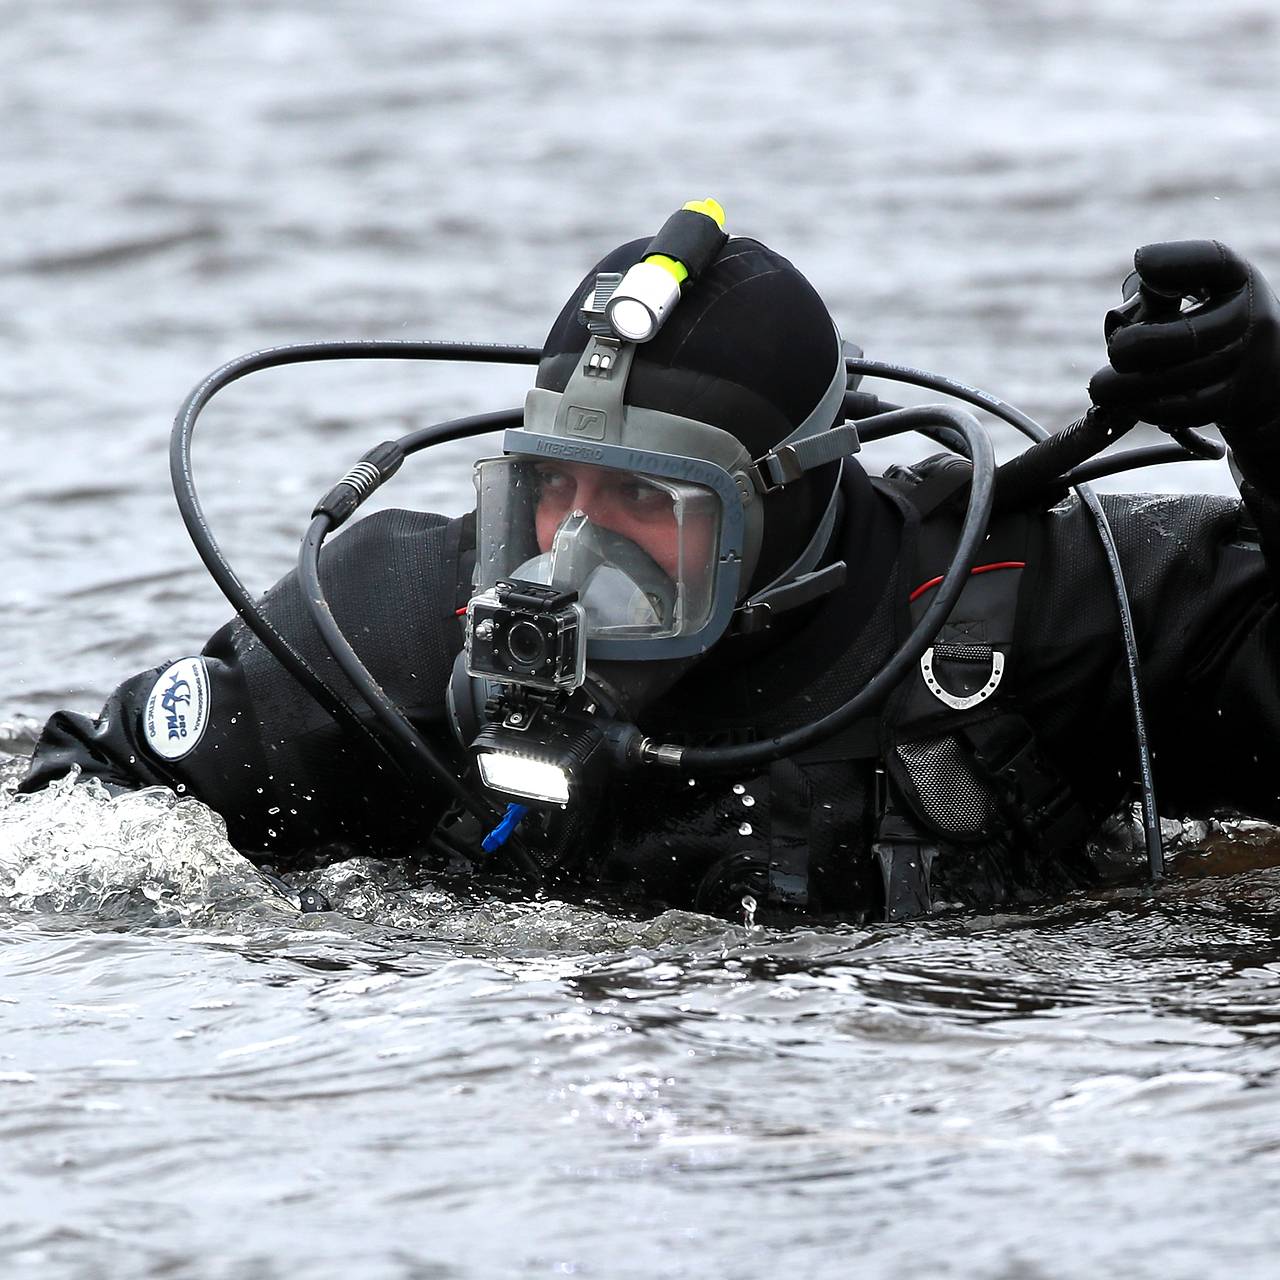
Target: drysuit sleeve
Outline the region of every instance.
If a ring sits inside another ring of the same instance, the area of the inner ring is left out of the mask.
[[[1280,570],[1278,526],[1258,519],[1261,502],[1249,503],[1253,518],[1232,538],[1218,545],[1214,582],[1197,603],[1195,636],[1183,651],[1181,669],[1161,682],[1163,714],[1159,723],[1157,764],[1170,802],[1160,804],[1166,813],[1204,817],[1229,812],[1280,824]]]
[[[1260,432],[1233,450],[1243,502],[1250,516],[1250,522],[1267,562],[1273,591],[1280,599],[1280,420]]]
[[[113,692],[97,719],[61,711],[45,725],[22,789],[37,790],[75,767],[117,790],[160,785],[198,797],[224,816],[232,842],[245,851],[283,858],[337,842],[394,853],[424,842],[446,802],[426,780],[410,784],[366,735],[343,730],[262,645],[238,619],[220,629],[200,652],[135,675]],[[444,695],[463,633],[455,611],[465,600],[474,522],[405,511],[383,511],[356,522],[323,549],[320,574],[336,620],[377,681],[443,755],[452,753]],[[290,573],[260,603],[263,613],[369,726],[373,716],[337,667],[306,613],[296,576]]]
[[[1102,499],[1120,554],[1135,621],[1158,804],[1165,815],[1202,817],[1229,811],[1280,823],[1280,620],[1275,583],[1280,580],[1274,555],[1238,501],[1213,495],[1106,495]],[[1137,756],[1115,597],[1096,531],[1078,502],[1049,513],[1041,568],[1029,623],[1037,638],[1019,692],[1079,795],[1118,801],[1136,782]]]

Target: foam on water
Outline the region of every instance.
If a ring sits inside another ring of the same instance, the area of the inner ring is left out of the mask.
[[[472,954],[573,956],[720,937],[724,922],[677,910],[644,917],[527,894],[498,896],[485,889],[452,890],[423,880],[403,864],[362,855],[281,879],[265,876],[228,842],[223,818],[198,800],[157,787],[114,796],[97,780],[79,781],[78,769],[38,793],[22,796],[15,790],[27,764],[24,757],[0,755],[0,908],[11,920],[26,915],[79,915],[136,926],[175,925],[274,929],[298,912],[298,891],[315,888],[330,904],[334,918],[358,932],[362,923],[464,947]]]
[[[159,787],[113,797],[96,779],[78,785],[78,770],[32,796],[15,794],[25,761],[0,757],[0,907],[17,912],[85,913],[100,919],[121,919],[132,923],[191,924],[207,913],[220,914],[254,905],[289,911],[291,905],[276,892],[250,862],[228,844],[224,820],[200,802]]]

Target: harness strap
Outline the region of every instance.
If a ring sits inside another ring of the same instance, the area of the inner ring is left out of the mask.
[[[804,909],[810,902],[811,816],[813,812],[812,790],[803,771],[788,758],[770,765],[770,836],[767,898],[770,905],[793,909]]]
[[[1078,850],[1092,829],[1091,817],[1074,796],[1064,776],[1040,748],[1029,721],[1009,707],[1010,681],[1000,682],[1000,670],[1013,669],[1025,617],[1036,596],[1027,584],[1038,560],[1038,531],[1026,515],[1003,519],[988,548],[994,562],[975,573],[922,668],[920,678],[906,683],[887,714],[885,764],[895,782],[878,796],[877,839],[873,846],[885,886],[887,919],[929,910],[933,862],[940,848],[977,846],[997,835],[990,821],[1014,835],[1022,852],[1040,861]],[[971,469],[963,459],[936,458],[917,470],[915,485],[897,487],[901,500],[922,522],[915,562],[918,581],[938,571],[952,545],[954,520],[945,505],[970,482]],[[962,803],[956,781],[939,778],[949,755],[968,772],[970,786],[986,793],[988,812],[984,817]],[[914,744],[937,747],[923,754],[902,750]],[[932,578],[913,594],[912,606],[932,584]],[[967,828],[957,818],[974,819]]]
[[[938,845],[922,834],[918,824],[909,816],[899,811],[884,773],[878,770],[876,775],[878,808],[877,834],[872,849],[883,881],[885,921],[900,921],[930,914],[933,909],[931,882],[933,864],[939,853]]]

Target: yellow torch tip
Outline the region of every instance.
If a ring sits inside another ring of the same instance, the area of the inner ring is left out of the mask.
[[[725,213],[723,207],[713,198],[709,197],[702,200],[686,202],[682,207],[687,210],[701,213],[713,219],[723,232],[725,225]]]

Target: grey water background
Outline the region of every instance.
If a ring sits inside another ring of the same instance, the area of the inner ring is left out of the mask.
[[[0,738],[0,1274],[60,1277],[921,1276],[1274,1276],[1280,1239],[1280,881],[1271,833],[1238,827],[1180,855],[1168,884],[996,916],[783,933],[670,912],[651,921],[549,900],[505,901],[406,884],[395,869],[363,859],[322,873],[338,911],[304,918],[264,884],[197,801],[157,792],[111,800],[89,786],[12,800],[33,727],[58,706],[92,711],[131,672],[196,650],[228,612],[186,541],[167,486],[167,429],[181,396],[212,366],[242,350],[316,337],[421,337],[537,343],[574,281],[611,244],[649,232],[681,200],[715,194],[735,231],[758,235],[796,260],[869,355],[951,372],[1058,426],[1077,414],[1102,351],[1099,325],[1140,242],[1205,234],[1231,242],[1280,280],[1279,15],[1253,0],[1065,0],[597,6],[166,0],[0,4]],[[195,461],[210,516],[246,582],[262,589],[290,567],[310,504],[372,441],[445,416],[520,403],[522,370],[349,364],[266,374],[230,389],[201,422]],[[412,463],[378,501],[457,511],[469,504],[469,444]],[[1220,467],[1146,473],[1142,488],[1230,490]],[[874,466],[912,453],[907,442],[868,456]]]

